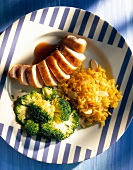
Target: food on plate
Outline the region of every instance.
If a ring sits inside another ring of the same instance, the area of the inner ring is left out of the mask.
[[[59,48],[60,50],[60,51],[68,61],[69,63],[70,61],[70,64],[76,67],[82,66],[81,65],[85,60],[86,58],[84,54],[82,53],[78,53],[73,50],[70,48],[64,45],[63,45]]]
[[[42,88],[44,84],[42,78],[36,65],[32,65],[34,66],[30,66],[26,69],[25,73],[26,79],[29,84],[30,85],[35,88]]]
[[[79,124],[84,128],[89,126],[94,123],[98,123],[104,127],[106,118],[110,115],[109,108],[116,108],[118,104],[122,97],[121,93],[118,89],[114,79],[109,79],[106,74],[106,71],[94,60],[90,60],[90,68],[86,69],[83,68],[83,63],[86,58],[84,54],[87,44],[86,40],[72,35],[68,35],[63,39],[61,44],[57,46],[53,45],[53,47],[56,47],[45,59],[41,57],[42,61],[36,59],[33,65],[14,65],[9,72],[9,75],[13,78],[18,80],[20,84],[25,85],[29,85],[35,88],[39,88],[39,91],[33,91],[22,96],[17,99],[14,103],[14,110],[16,117],[16,121],[21,124],[28,134],[32,136],[37,135],[41,135],[44,137],[49,139],[62,140],[68,137],[74,133]],[[37,46],[36,51],[39,55],[40,54],[38,50],[41,47]]]
[[[78,38],[72,35],[67,35],[64,40],[63,43],[64,44],[69,47],[73,50],[79,53],[84,53],[85,49],[86,49],[87,43],[83,38]]]
[[[84,54],[83,53],[86,48],[87,43],[85,39],[81,38],[77,38],[76,36],[68,35],[62,40],[62,43],[55,47],[55,43],[53,46],[55,49],[51,54],[44,59],[43,58],[41,54],[41,61],[36,63],[35,61],[38,61],[38,59],[34,60],[34,65],[15,65],[10,69],[9,74],[12,78],[14,78],[18,80],[20,84],[25,85],[29,85],[35,88],[41,88],[44,86],[42,85],[51,86],[57,86],[57,83],[60,82],[67,81],[65,80],[70,79],[70,74],[71,74],[84,62],[86,58]],[[36,46],[39,48],[35,48],[35,53],[40,54],[38,50],[41,47]]]
[[[91,68],[85,69],[82,68],[77,70],[72,74],[70,79],[58,85],[58,91],[61,96],[69,101],[73,105],[75,109],[77,109],[81,118],[81,124],[84,128],[87,125],[91,125],[91,124],[96,122],[101,123],[99,124],[104,127],[106,118],[111,114],[108,109],[111,108],[116,108],[118,104],[118,103],[121,99],[122,98],[121,93],[117,88],[119,86],[115,85],[115,81],[114,79],[110,79],[107,77],[105,69],[101,68],[101,66],[97,65],[99,66],[95,69]]]
[[[40,92],[33,91],[23,96],[18,98],[14,103],[14,111],[16,116],[16,120],[19,124],[23,125],[22,126],[30,136],[41,135],[46,138],[51,139],[62,140],[68,137],[72,134],[73,134],[76,128],[78,127],[79,123],[79,119],[78,115],[75,110],[72,110],[70,105],[68,101],[61,97],[57,95],[57,90],[53,87],[43,87]]]
[[[37,66],[43,81],[46,86],[57,86],[57,80],[56,79],[48,67],[45,60],[42,61],[37,64]]]
[[[70,75],[69,75],[62,71],[62,70],[58,65],[56,60],[53,56],[49,56],[46,58],[46,62],[49,68],[53,74],[56,79],[60,82],[62,82],[70,78]]]

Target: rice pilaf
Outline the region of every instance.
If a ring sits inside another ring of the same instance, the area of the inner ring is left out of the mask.
[[[118,87],[115,83],[115,79],[110,79],[107,77],[105,69],[104,70],[101,66],[97,66],[99,67],[95,70],[91,68],[85,69],[82,67],[78,69],[72,74],[70,79],[65,82],[61,84],[58,84],[58,90],[60,95],[68,100],[72,103],[73,107],[77,109],[79,113],[79,115],[83,121],[85,123],[81,123],[82,126],[85,127],[85,125],[90,125],[95,122],[99,122],[102,127],[103,125],[104,127],[106,118],[112,114],[107,110],[110,108],[116,108],[118,104],[122,97],[121,92],[117,89]]]

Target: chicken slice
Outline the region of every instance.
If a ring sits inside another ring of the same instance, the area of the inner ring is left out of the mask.
[[[80,53],[78,53],[69,48],[70,47],[65,46],[61,46],[60,49],[59,49],[62,54],[63,56],[64,54],[64,57],[69,61],[67,62],[71,62],[69,63],[76,67],[80,66],[86,58],[84,54]]]
[[[57,82],[55,78],[49,69],[45,61],[45,60],[42,61],[37,64],[37,66],[43,81],[46,86],[57,86]]]
[[[52,54],[52,56],[56,59],[57,63],[62,70],[67,74],[72,74],[75,69],[76,71],[77,67],[74,66],[69,63],[66,59],[61,53],[59,50],[55,50]]]
[[[76,36],[72,35],[67,35],[64,40],[63,43],[70,48],[75,51],[79,53],[83,53],[85,51],[87,44],[86,40],[82,38],[77,38]]]
[[[60,67],[58,65],[56,59],[52,56],[50,56],[46,58],[46,62],[51,71],[55,77],[59,82],[63,82],[65,80],[69,79],[70,77],[71,76],[62,71]]]
[[[12,67],[9,72],[9,74],[12,78],[17,79],[17,72],[18,68],[22,65],[19,64],[17,65],[12,66]]]
[[[35,65],[28,67],[26,70],[26,77],[29,83],[32,87],[38,88],[42,88],[44,84],[38,69],[36,65]]]
[[[22,65],[18,68],[17,73],[17,78],[20,84],[25,85],[29,85],[28,80],[26,79],[26,75],[25,72],[26,74],[26,69],[31,66],[29,65]]]

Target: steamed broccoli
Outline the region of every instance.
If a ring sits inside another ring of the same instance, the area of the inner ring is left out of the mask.
[[[42,92],[44,96],[45,100],[51,100],[55,99],[55,98],[57,95],[57,91],[55,87],[49,87],[45,86],[42,88]]]
[[[57,113],[54,118],[53,121],[49,121],[48,123],[41,123],[40,130],[41,134],[45,137],[51,139],[62,140],[68,137],[72,134],[73,134],[78,125],[79,119],[77,113],[75,111],[71,111],[73,112],[71,113],[68,120],[66,121],[62,121],[60,118],[59,114]]]
[[[30,113],[29,108],[25,106],[24,106],[17,101],[16,101],[14,105],[14,110],[16,117],[17,122],[19,122],[21,124],[25,124],[25,121],[28,117],[29,119]]]
[[[58,97],[60,98],[55,98],[52,102],[52,103],[55,107],[55,112],[60,114],[60,116],[61,120],[66,121],[68,120],[71,113],[71,109],[70,105],[67,100],[63,99],[65,98]]]
[[[34,136],[38,134],[39,130],[39,123],[34,122],[32,119],[28,119],[30,120],[27,120],[24,127],[26,131],[30,136]]]
[[[24,106],[29,106],[30,104],[39,100],[42,100],[43,97],[41,96],[43,95],[37,92],[33,91],[33,92],[27,94],[21,97],[20,100],[21,104],[26,105]]]
[[[30,104],[30,110],[33,118],[38,121],[43,122],[48,122],[48,121],[53,119],[54,115],[55,107],[52,105],[51,105],[49,101],[43,100],[39,100],[35,102]]]

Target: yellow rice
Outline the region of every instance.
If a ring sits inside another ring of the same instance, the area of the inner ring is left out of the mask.
[[[108,108],[116,108],[118,104],[122,97],[117,85],[115,85],[115,81],[114,79],[110,79],[107,77],[105,69],[101,68],[99,65],[96,71],[90,68],[86,69],[81,68],[77,70],[72,74],[70,79],[63,83],[58,85],[58,90],[60,95],[70,101],[74,107],[74,108],[78,109],[79,113],[79,114],[84,121],[86,125],[90,125],[95,122],[99,122],[101,126],[105,126],[105,121],[109,114],[110,115],[111,115],[108,110]],[[81,123],[83,127],[85,126]]]

